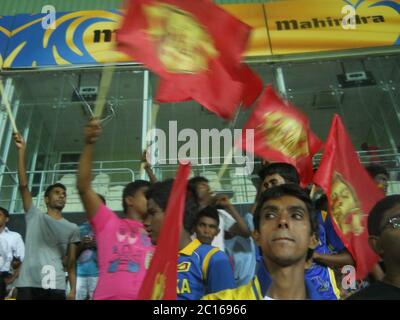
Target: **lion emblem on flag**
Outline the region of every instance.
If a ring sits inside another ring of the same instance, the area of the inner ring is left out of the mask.
[[[152,38],[156,44],[159,58],[164,67],[170,72],[177,73],[199,73],[208,69],[208,65],[210,58],[218,57],[218,52],[215,48],[213,41],[206,30],[202,26],[193,15],[175,6],[163,3],[153,4],[143,7],[148,20],[148,25],[147,32]]]
[[[360,204],[354,191],[350,184],[346,181],[344,179],[341,174],[334,172],[333,176],[331,194],[331,211],[335,221],[344,234],[345,235],[350,232],[356,235],[362,234],[364,230],[362,223],[363,213],[360,207]]]
[[[291,158],[296,158],[309,155],[307,132],[305,130],[302,124],[296,119],[292,118],[282,112],[275,111],[271,112],[264,113],[264,123],[260,126],[265,136],[265,141],[268,146],[278,151]]]

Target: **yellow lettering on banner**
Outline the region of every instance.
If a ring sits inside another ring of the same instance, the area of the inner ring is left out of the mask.
[[[364,229],[362,221],[364,215],[357,197],[351,185],[338,173],[334,172],[332,180],[331,199],[331,210],[336,223],[345,235],[350,232],[354,233],[355,235],[359,235],[363,233]]]

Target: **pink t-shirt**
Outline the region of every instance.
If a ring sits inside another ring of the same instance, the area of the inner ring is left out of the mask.
[[[94,218],[90,221],[93,227],[96,237],[98,258],[99,276],[98,282],[94,294],[94,300],[132,300],[137,299],[138,292],[142,283],[150,262],[154,249],[142,223],[132,220],[119,218],[115,213],[105,206],[101,204]]]

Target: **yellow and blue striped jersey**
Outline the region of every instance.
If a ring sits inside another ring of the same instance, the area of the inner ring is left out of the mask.
[[[260,261],[258,265],[255,277],[247,284],[246,284],[234,289],[228,289],[215,293],[209,294],[203,297],[203,300],[263,300],[267,294],[268,290],[272,283],[272,279],[266,270],[264,264]],[[316,289],[312,283],[307,279],[305,277],[305,284],[307,292],[307,298],[313,300],[323,300],[324,298]]]
[[[217,292],[226,289],[236,288],[232,267],[229,262],[228,258],[224,252],[213,246],[201,243],[198,239],[194,239],[192,242],[179,252],[178,262],[177,285],[177,296],[178,300],[198,300],[207,294]]]

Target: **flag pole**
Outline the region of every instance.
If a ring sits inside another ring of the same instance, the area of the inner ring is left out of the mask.
[[[227,159],[231,159],[233,155],[235,148],[235,146],[233,146],[230,150],[227,156],[226,158],[225,156],[224,162],[222,166],[219,171],[218,176],[219,181],[224,174],[229,164],[227,161]],[[233,129],[235,125],[238,118],[239,113],[242,106],[242,103],[240,103],[240,104],[236,111],[233,121],[231,121],[230,125],[230,129]]]
[[[159,104],[153,103],[152,102],[152,107],[151,122],[149,127],[150,129],[151,130],[155,124],[157,119],[159,108]],[[140,169],[139,174],[141,178],[144,171],[144,162],[142,161],[140,165]],[[146,142],[146,146],[145,150],[142,151],[142,158],[145,151],[147,154],[148,145]]]
[[[11,107],[7,97],[5,96],[4,91],[3,81],[1,79],[0,82],[0,91],[2,98],[2,102],[5,106],[7,112],[13,128],[13,132],[18,134],[18,130],[16,124],[15,119],[12,113]]]
[[[102,116],[106,100],[106,98],[111,82],[115,68],[115,65],[110,65],[112,66],[103,67],[102,75],[98,94],[95,105],[94,114],[94,118],[100,119],[101,115]]]

